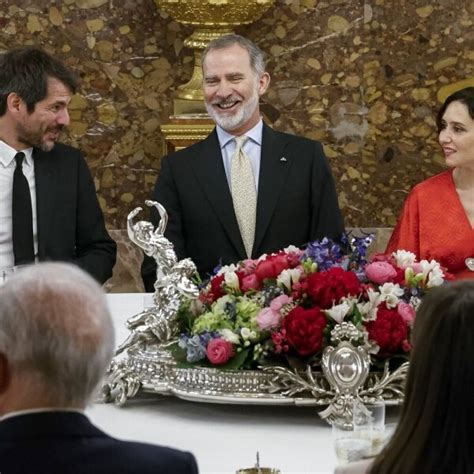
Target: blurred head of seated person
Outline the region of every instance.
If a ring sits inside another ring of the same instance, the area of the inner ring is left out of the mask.
[[[0,290],[0,417],[0,472],[11,474],[30,472],[45,473],[81,473],[100,472],[129,473],[197,473],[195,458],[191,454],[172,449],[139,443],[119,441],[103,433],[88,420],[83,411],[92,398],[110,362],[114,348],[114,330],[104,293],[92,277],[74,265],[59,263],[42,263],[17,272]]]
[[[416,185],[407,198],[401,214],[387,247],[389,253],[401,248],[415,253],[419,259],[437,259],[443,267],[457,279],[474,278],[474,87],[468,87],[454,93],[448,97],[439,111],[437,118],[439,141],[448,170],[434,176]]]
[[[363,461],[338,468],[337,473],[406,474],[435,473],[465,474],[474,472],[474,451],[472,447],[474,436],[474,281],[457,281],[435,288],[425,297],[417,313],[412,335],[413,347],[407,379],[404,404],[398,426],[388,445],[373,462]]]

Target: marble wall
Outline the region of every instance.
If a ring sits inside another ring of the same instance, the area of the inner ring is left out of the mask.
[[[393,227],[406,194],[415,183],[443,169],[443,160],[438,149],[434,117],[441,100],[455,83],[474,83],[474,2],[470,0],[346,0],[276,0],[275,5],[255,24],[240,28],[238,32],[256,41],[269,55],[268,69],[272,76],[272,84],[262,103],[262,109],[268,122],[276,128],[323,141],[336,178],[342,210],[348,226]],[[39,44],[65,61],[81,75],[83,89],[71,102],[71,122],[65,141],[79,147],[86,153],[109,229],[124,228],[125,217],[129,210],[150,196],[164,150],[160,126],[172,114],[173,89],[192,75],[192,52],[183,47],[183,40],[193,31],[158,11],[153,0],[0,0],[0,50],[27,44]]]

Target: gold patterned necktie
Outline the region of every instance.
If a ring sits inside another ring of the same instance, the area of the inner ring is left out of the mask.
[[[231,171],[231,190],[234,208],[241,235],[248,258],[251,258],[255,232],[257,195],[254,176],[250,160],[243,150],[243,146],[248,139],[245,135],[239,137],[235,137],[236,147],[232,160]]]

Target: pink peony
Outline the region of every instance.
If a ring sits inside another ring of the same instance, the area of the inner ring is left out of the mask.
[[[397,307],[398,314],[400,315],[407,324],[407,325],[411,327],[413,325],[416,313],[414,308],[409,304],[404,302],[400,302]]]
[[[280,322],[281,316],[279,312],[270,308],[264,308],[257,314],[256,320],[258,325],[261,330],[269,330],[273,328],[278,327]]]
[[[255,274],[251,274],[244,276],[242,279],[241,285],[240,285],[243,292],[246,292],[252,289],[258,290],[260,287],[260,282]]]
[[[208,344],[206,352],[207,357],[212,364],[219,365],[225,364],[234,354],[234,348],[232,344],[228,341],[224,339],[220,338],[216,338],[211,340]]]
[[[246,259],[242,261],[240,266],[242,271],[245,275],[249,275],[254,272],[257,264],[257,261],[252,259]]]
[[[396,278],[398,274],[395,268],[390,263],[382,261],[377,261],[372,263],[371,263],[365,267],[365,272],[368,278],[376,283],[381,284],[391,281]]]
[[[270,308],[275,311],[280,311],[283,306],[292,302],[292,298],[291,298],[286,295],[280,295],[272,300],[270,304]]]

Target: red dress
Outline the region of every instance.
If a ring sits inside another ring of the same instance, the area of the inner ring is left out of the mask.
[[[470,223],[456,191],[451,169],[426,180],[414,187],[407,198],[401,215],[387,246],[386,252],[390,253],[400,248],[415,253],[419,259],[436,260],[458,279],[474,278],[474,272],[468,269],[465,262],[466,258],[474,258],[474,230]]]

